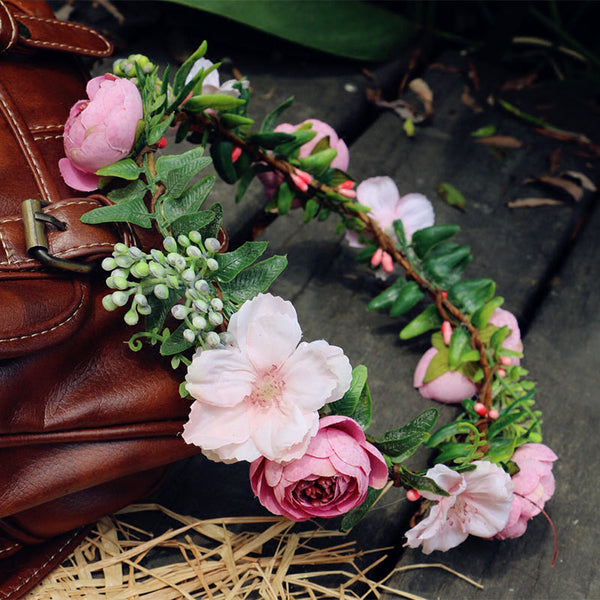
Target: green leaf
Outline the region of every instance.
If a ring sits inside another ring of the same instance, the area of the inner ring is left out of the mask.
[[[404,228],[402,221],[399,219],[393,222],[394,231],[399,242],[403,250],[406,251],[408,245]]]
[[[419,491],[424,491],[443,496],[449,496],[449,493],[438,485],[433,479],[413,473],[401,466],[400,468],[399,475],[400,482],[408,489],[415,489]]]
[[[240,271],[254,263],[266,250],[268,243],[264,242],[248,241],[234,251],[225,253],[217,254],[215,258],[219,264],[219,268],[217,272],[217,277],[219,281],[224,282],[230,281],[238,275]]]
[[[126,158],[98,170],[96,174],[100,176],[116,177],[131,181],[138,179],[142,170],[132,158]]]
[[[207,109],[211,109],[219,111],[232,109],[244,104],[246,102],[244,99],[225,94],[204,94],[202,95],[194,96],[187,101],[184,108],[185,108],[186,112],[195,113],[203,111]]]
[[[313,139],[317,135],[317,131],[312,130],[297,130],[293,135],[294,139],[293,141],[289,141],[279,145],[275,149],[275,153],[287,156],[291,155],[302,146]]]
[[[251,135],[248,140],[249,142],[267,149],[275,149],[278,145],[294,141],[295,137],[291,134],[282,132],[265,132],[263,133],[256,133]]]
[[[442,342],[438,343],[438,340],[441,340],[441,335],[436,333],[432,338],[432,342],[434,346],[438,351],[433,357],[428,366],[423,382],[427,383],[439,377],[445,373],[451,370],[457,371],[470,380],[475,381],[479,367],[479,362],[480,356],[478,352],[476,362],[466,362],[462,361],[462,354],[458,366],[454,369],[450,369],[449,358],[449,348]]]
[[[287,265],[287,258],[284,256],[273,256],[242,271],[236,278],[229,282],[224,282],[220,285],[222,292],[237,302],[244,302],[251,299],[259,293],[266,291]]]
[[[220,116],[220,122],[230,129],[233,129],[237,127],[245,128],[249,127],[254,124],[254,120],[250,118],[232,113],[223,112]]]
[[[204,156],[204,147],[197,147],[182,154],[176,155],[163,156],[159,157],[156,163],[157,178],[164,183],[169,191],[170,196],[175,198],[182,194],[187,184],[192,177],[211,163],[211,159]]]
[[[179,123],[179,125],[177,128],[175,139],[175,142],[178,143],[182,142],[188,134],[190,130],[191,123],[189,119],[185,119]]]
[[[395,458],[395,462],[402,462],[409,458],[416,451],[419,446],[429,438],[429,433],[435,424],[438,416],[438,411],[432,408],[426,410],[408,423],[396,429],[388,431],[375,443],[376,447],[383,453]]]
[[[452,285],[448,290],[448,299],[469,314],[474,312],[491,299],[495,293],[496,285],[492,279],[482,278],[480,279],[468,280],[460,281]]]
[[[275,195],[276,199],[277,208],[280,215],[284,215],[288,213],[291,208],[294,197],[294,193],[290,187],[287,182],[283,182],[277,190]]]
[[[308,171],[317,176],[319,176],[326,172],[334,158],[337,156],[337,150],[332,148],[328,148],[317,153],[311,153],[309,156],[299,159],[300,165],[303,170]]]
[[[215,220],[216,217],[215,212],[208,210],[192,214],[187,214],[177,219],[170,224],[171,235],[172,235],[176,238],[180,235],[187,235],[192,231],[201,231]]]
[[[113,202],[117,204],[138,198],[143,198],[145,194],[148,190],[148,186],[143,181],[139,179],[123,187],[113,190],[107,194],[108,198]]]
[[[463,434],[468,433],[470,429],[464,425],[461,421],[456,421],[447,424],[441,427],[426,441],[424,445],[429,448],[433,448],[437,446],[445,440],[452,437]]]
[[[466,200],[462,193],[449,183],[440,183],[438,187],[437,191],[440,196],[445,202],[451,206],[455,206],[461,210],[464,210],[466,205]]]
[[[491,300],[482,307],[477,310],[471,317],[471,321],[474,326],[480,329],[486,326],[494,311],[502,305],[505,300],[501,297],[496,297]]]
[[[235,200],[236,204],[240,202],[245,194],[255,176],[257,172],[256,165],[253,166],[253,167],[245,171],[245,172],[239,180],[236,191]]]
[[[261,133],[273,131],[281,115],[286,109],[290,107],[294,100],[293,96],[286,100],[278,106],[266,116],[261,125],[260,131]]]
[[[403,279],[398,279],[389,287],[370,301],[367,305],[367,310],[374,310],[385,309],[391,306],[401,293],[405,285],[406,281]],[[372,255],[374,249],[369,249],[368,258]]]
[[[313,199],[309,199],[306,203],[304,209],[304,215],[303,222],[308,223],[316,216],[320,208],[320,204]]]
[[[333,414],[347,416],[351,416],[355,411],[359,401],[361,393],[367,382],[367,367],[363,365],[359,365],[352,370],[352,378],[350,386],[342,398],[327,405]]]
[[[373,488],[369,488],[365,499],[361,505],[346,513],[342,520],[340,527],[341,531],[346,532],[350,530],[364,518],[370,509],[384,491],[381,489],[377,490]]]
[[[413,233],[411,244],[415,252],[419,258],[423,259],[432,248],[441,242],[450,238],[457,234],[460,229],[459,225],[447,224],[436,225],[421,229]]]
[[[512,437],[507,438],[499,438],[492,441],[489,448],[486,453],[486,460],[493,463],[504,463],[508,462],[514,453],[517,440]]]
[[[473,445],[469,443],[459,443],[453,442],[444,446],[440,454],[434,458],[434,464],[453,462],[452,461],[463,459],[469,456],[473,449]]]
[[[404,286],[390,308],[390,316],[395,317],[405,313],[415,306],[425,295],[421,290],[416,282],[412,281],[408,281]]]
[[[201,45],[195,51],[182,65],[178,70],[174,78],[173,87],[174,92],[176,95],[180,93],[190,72],[196,61],[205,55],[207,48],[207,42],[203,41]]]
[[[511,331],[509,327],[505,325],[501,328],[497,329],[492,335],[490,339],[489,346],[496,351],[499,350],[504,340],[509,336]]]
[[[364,431],[368,429],[371,423],[372,417],[372,400],[368,384],[368,382],[366,382],[361,391],[358,401],[354,411],[350,416],[353,419],[359,424]]]
[[[152,228],[152,218],[145,205],[142,197],[136,197],[134,198],[114,205],[101,207],[84,214],[81,218],[82,222],[88,224],[97,224],[111,222],[127,222],[145,228]]]
[[[215,203],[208,209],[215,214],[215,218],[209,224],[198,230],[201,235],[205,239],[209,237],[213,237],[218,238],[221,227],[222,227],[224,210],[220,203]]]
[[[433,329],[437,329],[441,327],[442,321],[434,305],[430,305],[421,313],[405,326],[400,332],[399,337],[404,340],[415,337]]]
[[[470,133],[472,137],[478,138],[487,137],[496,134],[496,125],[490,125],[484,126]]]
[[[413,37],[416,29],[406,18],[397,13],[367,2],[324,2],[317,0],[288,0],[284,2],[273,2],[269,0],[254,0],[250,2],[235,0],[175,0],[182,4],[214,13],[284,39],[326,52],[362,61],[381,61],[391,57]]]
[[[166,223],[169,224],[183,216],[199,212],[203,204],[213,188],[216,180],[215,175],[208,175],[185,191],[182,195],[177,198],[166,197],[161,206],[161,213]]]
[[[160,345],[160,354],[164,356],[170,356],[175,354],[179,354],[186,351],[194,345],[194,342],[187,341],[183,336],[184,330],[188,328],[187,324],[183,323]]]
[[[507,414],[503,414],[491,423],[488,428],[488,439],[493,439],[497,435],[504,429],[524,417],[526,413],[519,411],[515,411]]]
[[[447,244],[454,247],[446,251],[446,247],[442,250],[442,244],[440,244],[430,251],[427,258],[422,263],[424,271],[439,286],[447,289],[459,280],[466,266],[471,262],[472,258],[469,247],[455,244]]]
[[[461,362],[461,358],[465,350],[470,350],[470,336],[468,332],[464,327],[461,326],[453,330],[448,351],[448,364],[451,370],[456,370]]]
[[[223,181],[229,184],[235,183],[240,178],[232,160],[232,153],[234,146],[232,142],[225,140],[216,140],[210,147],[210,152],[215,169]]]
[[[151,145],[155,144],[164,136],[171,125],[175,115],[172,113],[169,115],[151,130],[147,140],[147,144]]]

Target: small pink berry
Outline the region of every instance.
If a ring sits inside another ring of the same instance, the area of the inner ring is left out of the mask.
[[[354,190],[348,189],[338,189],[337,191],[339,194],[351,199],[352,199],[356,198],[357,194],[358,193]]]
[[[503,366],[508,366],[512,364],[512,360],[511,358],[506,356],[502,356],[501,358],[500,356],[500,364],[505,365]]]
[[[484,404],[480,402],[476,402],[474,405],[474,411],[480,416],[485,416],[487,411]]]
[[[295,169],[295,174],[303,181],[307,184],[310,184],[312,181],[312,175],[306,172],[299,169]]]
[[[441,295],[443,299],[447,299],[448,297],[448,292],[445,290],[444,289],[441,293]]]
[[[498,418],[499,417],[499,413],[498,410],[494,409],[490,409],[487,414],[488,418],[489,418],[492,420],[494,420]]]
[[[380,265],[382,261],[383,252],[382,248],[378,248],[374,253],[371,258],[371,266],[376,267]]]
[[[303,192],[306,192],[308,189],[308,185],[304,180],[294,173],[290,175],[293,182],[298,189]]]
[[[411,489],[406,492],[406,499],[412,502],[417,501],[421,496],[419,492],[415,489]]]
[[[240,157],[242,153],[242,148],[238,146],[235,146],[232,150],[231,159],[232,157],[232,162],[235,163]]]
[[[382,257],[381,264],[384,271],[389,274],[393,272],[394,268],[394,263],[392,258],[390,254],[386,252],[382,252]]]
[[[349,179],[339,184],[338,188],[343,189],[352,189],[354,186],[354,181],[353,181]]]
[[[444,343],[447,347],[450,344],[452,335],[452,327],[449,321],[444,321],[441,327],[441,331]]]
[[[506,372],[505,369],[501,368],[500,367],[497,371],[498,376],[504,378],[506,376]]]
[[[159,149],[166,147],[167,143],[167,141],[165,137],[163,135],[156,144]]]

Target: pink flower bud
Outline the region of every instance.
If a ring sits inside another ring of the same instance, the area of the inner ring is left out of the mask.
[[[506,356],[502,356],[499,361],[501,365],[508,366],[512,364],[512,360],[510,357]]]
[[[498,410],[494,409],[490,409],[487,414],[488,418],[492,419],[490,420],[495,420],[499,417],[499,413]]]
[[[292,172],[291,177],[291,178],[294,184],[300,191],[305,192],[308,190],[308,184],[301,178],[296,174]]]
[[[394,263],[392,258],[390,254],[384,251],[382,254],[382,257],[381,264],[384,271],[389,274],[393,272],[394,268]]]
[[[441,295],[443,299],[447,299],[448,297],[448,292],[445,290],[444,289],[441,293]]]
[[[295,174],[302,180],[307,184],[310,184],[312,181],[312,175],[304,171],[299,169],[295,169]]]
[[[357,194],[355,190],[337,188],[337,193],[348,198],[352,199],[356,198]]]
[[[485,416],[487,411],[484,404],[480,402],[476,402],[473,407],[475,412],[480,416]]]
[[[406,492],[406,499],[412,502],[417,501],[421,496],[419,492],[415,489],[411,489]]]
[[[499,368],[497,371],[498,376],[504,378],[506,376],[506,372],[503,368]]]
[[[165,137],[164,136],[160,138],[156,145],[160,149],[165,148],[167,145],[167,141]]]
[[[371,258],[371,266],[376,267],[380,265],[382,261],[383,252],[382,248],[378,248],[374,253]]]
[[[452,331],[452,327],[449,321],[444,321],[441,327],[441,331],[444,343],[448,347],[451,341]]]
[[[97,189],[99,177],[95,174],[98,170],[122,159],[129,155],[134,144],[138,122],[143,118],[143,109],[141,96],[137,87],[129,79],[117,78],[111,74],[89,80],[86,90],[90,100],[81,100],[72,107],[64,131],[64,145],[66,157],[59,161],[59,169],[67,185],[80,191],[91,191]]]
[[[235,146],[232,151],[232,156],[231,154],[232,162],[234,163],[239,159],[242,153],[242,148],[238,146]]]
[[[354,181],[353,181],[349,179],[347,180],[346,180],[340,184],[339,184],[338,188],[343,189],[353,189],[354,185]]]

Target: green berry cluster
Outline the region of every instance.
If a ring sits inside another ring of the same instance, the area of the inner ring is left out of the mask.
[[[220,264],[215,257],[222,245],[216,238],[209,237],[203,240],[199,232],[193,231],[186,235],[179,235],[177,239],[169,236],[163,240],[164,251],[153,249],[148,254],[136,247],[129,247],[121,243],[116,244],[111,257],[105,258],[102,263],[103,269],[111,272],[106,281],[108,287],[114,291],[104,297],[102,302],[105,309],[110,311],[129,305],[124,317],[126,324],[133,326],[139,322],[140,316],[150,316],[154,307],[170,306],[170,312],[174,319],[184,322],[183,337],[188,343],[205,348],[215,348],[230,341],[228,333],[215,331],[224,323],[224,304],[212,282]]]

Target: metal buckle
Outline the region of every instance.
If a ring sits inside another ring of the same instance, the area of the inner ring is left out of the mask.
[[[50,224],[63,232],[68,226],[54,217],[41,212],[42,207],[49,205],[38,199],[28,199],[23,202],[21,206],[23,218],[26,244],[28,254],[46,267],[80,273],[90,273],[94,268],[93,264],[55,257],[48,252],[48,243],[46,233],[46,224]]]

